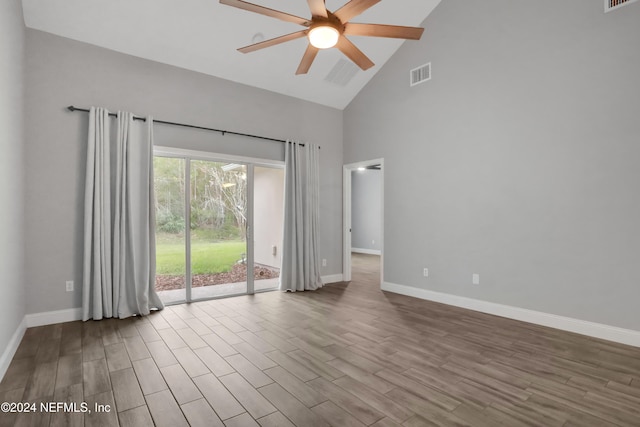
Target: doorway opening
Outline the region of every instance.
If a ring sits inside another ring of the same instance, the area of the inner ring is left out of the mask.
[[[379,275],[380,285],[383,281],[384,233],[384,158],[348,164],[343,167],[343,197],[344,215],[343,222],[344,226],[343,235],[343,281],[350,281],[352,277],[352,270],[367,266],[367,270]],[[374,263],[379,264],[379,269],[371,268]]]
[[[266,162],[253,159],[175,149],[156,147],[154,155],[155,212],[156,218],[156,290],[164,304],[171,304],[253,293],[278,288],[283,225],[284,170],[282,162]]]

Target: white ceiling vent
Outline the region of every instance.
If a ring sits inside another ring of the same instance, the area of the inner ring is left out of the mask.
[[[357,66],[351,62],[340,58],[336,64],[324,79],[326,81],[343,87],[347,85],[353,78],[356,74],[358,70]]]
[[[615,10],[623,6],[636,2],[638,0],[604,0],[604,10],[605,12],[609,12],[613,10]]]
[[[431,79],[431,62],[421,66],[410,70],[410,86],[414,86],[418,84],[422,83]]]

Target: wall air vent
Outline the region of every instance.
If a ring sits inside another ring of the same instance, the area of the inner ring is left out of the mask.
[[[609,12],[617,9],[623,6],[636,2],[638,0],[604,0],[604,10],[605,12]]]
[[[345,86],[351,81],[358,71],[358,67],[351,62],[340,58],[336,64],[324,79],[325,81],[341,86]]]
[[[414,86],[418,84],[422,83],[431,79],[431,62],[421,66],[410,70],[410,86]]]

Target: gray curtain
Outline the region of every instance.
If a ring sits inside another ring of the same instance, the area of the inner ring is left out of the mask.
[[[280,289],[284,291],[294,291],[315,290],[323,286],[320,275],[318,249],[319,205],[319,147],[312,144],[302,144],[295,142],[288,142],[285,149],[285,184],[284,241],[280,279]]]
[[[116,123],[111,123],[107,109],[91,107],[89,115],[85,201],[83,284],[83,320],[116,317],[120,318],[149,314],[151,309],[162,309],[163,305],[154,289],[155,279],[155,231],[153,179],[153,120],[149,116],[145,122],[134,121],[132,113],[118,112]],[[111,132],[113,124],[116,129],[116,137],[112,141]]]

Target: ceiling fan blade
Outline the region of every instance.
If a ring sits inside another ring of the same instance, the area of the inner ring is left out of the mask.
[[[220,0],[220,3],[226,5],[249,11],[285,21],[294,23],[305,26],[309,26],[310,24],[309,20],[304,18],[258,5],[239,0]]]
[[[308,30],[301,30],[303,31],[296,32],[267,40],[247,46],[237,49],[243,53],[249,53],[258,50],[276,45],[293,40],[300,38],[305,37]]]
[[[344,36],[340,36],[336,47],[364,71],[370,68],[375,65],[371,60],[350,41]]]
[[[307,0],[310,9],[313,17],[317,16],[325,18],[329,17],[328,16],[325,4],[325,0]]]
[[[357,16],[376,4],[382,0],[351,0],[335,12],[334,14],[342,23],[346,23],[356,16]]]
[[[368,36],[376,37],[397,38],[419,40],[424,32],[424,28],[376,24],[346,23],[344,33],[345,35]]]
[[[306,74],[309,70],[319,50],[319,49],[309,44],[305,52],[298,68],[295,74],[298,75],[302,74]]]

